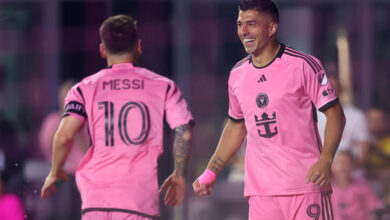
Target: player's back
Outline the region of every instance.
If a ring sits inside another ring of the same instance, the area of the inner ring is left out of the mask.
[[[143,68],[135,67],[131,64],[126,63],[114,65],[112,68],[105,69],[83,80],[79,85],[79,89],[83,95],[85,100],[85,106],[92,142],[92,148],[82,163],[79,169],[81,171],[87,169],[88,178],[93,178],[95,183],[100,183],[115,182],[118,180],[124,180],[124,175],[131,164],[144,157],[151,156],[150,163],[156,162],[158,156],[162,151],[162,142],[163,120],[166,94],[170,86],[171,81]]]
[[[91,147],[82,161],[76,173],[77,184],[83,200],[83,209],[93,207],[116,208],[137,211],[154,215],[158,214],[158,198],[157,161],[163,150],[163,119],[166,119],[171,128],[188,123],[193,119],[185,101],[182,97],[179,89],[173,81],[143,68],[135,67],[130,63],[115,64],[112,68],[104,69],[84,79],[70,90],[65,100],[67,113],[76,112],[75,116],[87,118],[91,140]]]

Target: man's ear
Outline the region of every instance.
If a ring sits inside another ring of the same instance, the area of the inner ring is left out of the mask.
[[[137,43],[137,51],[138,55],[141,55],[143,51],[142,50],[141,40],[139,39]]]
[[[107,58],[106,50],[105,49],[103,43],[100,43],[99,45],[99,49],[101,57],[103,58]]]
[[[270,30],[269,32],[269,36],[271,36],[276,35],[278,27],[278,24],[275,22],[271,22],[269,26]]]

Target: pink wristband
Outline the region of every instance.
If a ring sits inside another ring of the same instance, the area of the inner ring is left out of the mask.
[[[215,181],[216,179],[216,174],[212,171],[210,169],[206,169],[203,174],[199,176],[198,181],[200,185],[205,184],[209,184]]]

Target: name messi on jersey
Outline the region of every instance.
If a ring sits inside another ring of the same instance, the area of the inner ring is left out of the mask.
[[[124,90],[133,89],[137,90],[140,89],[144,89],[144,80],[136,79],[131,80],[129,79],[112,79],[114,80],[104,81],[103,81],[102,85],[102,89],[105,90],[107,89],[112,90]]]

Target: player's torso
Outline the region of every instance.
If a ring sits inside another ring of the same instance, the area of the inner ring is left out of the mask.
[[[264,68],[256,68],[250,63],[240,69],[233,88],[243,112],[248,133],[248,140],[253,143],[259,143],[260,147],[276,147],[274,145],[292,148],[300,148],[306,140],[301,139],[307,137],[300,134],[309,132],[314,135],[314,129],[311,99],[305,94],[302,82],[302,71],[296,63],[292,62],[284,62],[284,60],[277,59],[270,65]],[[312,136],[308,135],[309,141],[313,141]]]

